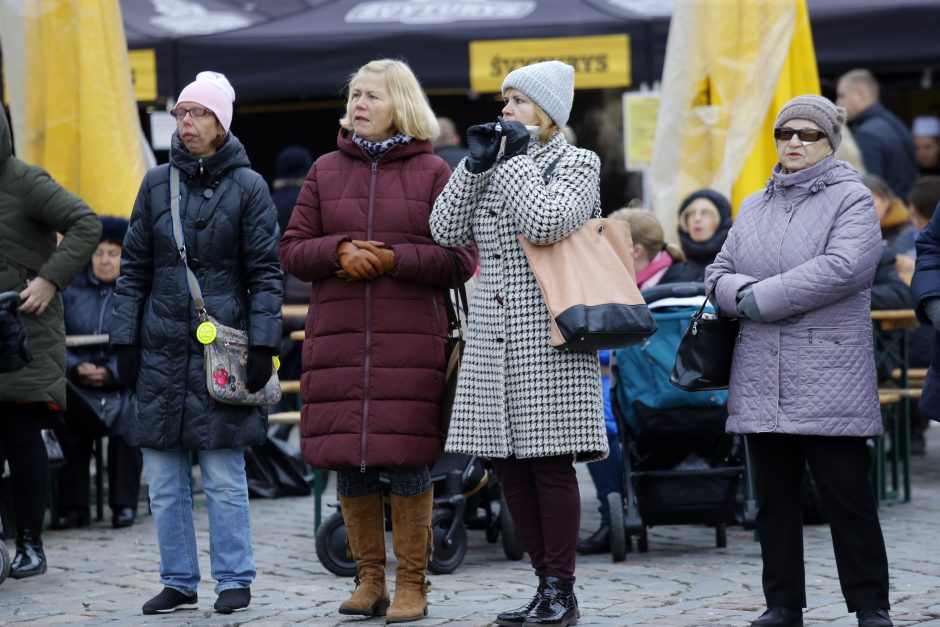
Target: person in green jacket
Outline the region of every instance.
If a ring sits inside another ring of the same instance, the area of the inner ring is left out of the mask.
[[[46,559],[42,547],[41,532],[46,503],[48,458],[40,430],[58,423],[66,402],[66,351],[61,292],[86,265],[99,242],[101,223],[92,209],[79,198],[58,185],[43,169],[26,164],[13,155],[10,129],[4,111],[0,106],[0,273],[0,292],[18,291],[21,302],[19,310],[25,322],[32,359],[23,367],[0,377],[0,458],[9,461],[13,495],[13,508],[16,524],[16,553],[9,572],[12,579],[40,575],[46,571]],[[57,232],[64,236],[57,247]]]

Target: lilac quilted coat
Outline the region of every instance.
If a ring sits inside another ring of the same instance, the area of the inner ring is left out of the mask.
[[[870,288],[883,247],[871,195],[850,166],[830,156],[814,166],[792,174],[782,174],[778,163],[765,190],[747,197],[721,251],[704,276],[709,289],[717,282],[716,294],[719,311],[737,318],[735,296],[741,286],[751,283],[763,323],[742,319],[734,354],[730,385],[727,430],[734,433],[772,432],[828,436],[876,436],[883,431],[877,395],[870,316]]]

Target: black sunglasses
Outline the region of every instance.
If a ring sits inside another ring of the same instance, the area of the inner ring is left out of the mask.
[[[828,137],[821,130],[808,128],[796,129],[785,127],[774,128],[774,139],[780,141],[790,141],[795,134],[801,142],[808,143],[814,143],[822,139]]]

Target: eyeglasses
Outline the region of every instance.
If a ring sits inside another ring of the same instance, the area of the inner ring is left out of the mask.
[[[201,118],[211,112],[208,109],[200,107],[189,108],[191,109],[175,108],[169,112],[171,115],[178,120],[184,119],[187,113],[193,118]]]
[[[796,129],[786,127],[774,128],[774,138],[778,141],[790,141],[795,134],[803,144],[811,144],[828,137],[821,130],[808,128]]]

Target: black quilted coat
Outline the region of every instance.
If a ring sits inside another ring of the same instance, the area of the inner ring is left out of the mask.
[[[140,188],[123,249],[121,275],[117,284],[111,330],[111,344],[139,346],[141,353],[141,369],[137,384],[138,410],[126,438],[133,445],[162,450],[218,449],[243,447],[264,440],[267,412],[261,408],[227,405],[216,402],[207,393],[202,345],[194,338],[199,321],[188,289],[185,269],[174,240],[169,200],[169,167],[165,164],[148,171]],[[252,170],[242,144],[231,133],[219,152],[202,160],[189,154],[174,133],[170,161],[181,170],[181,214],[188,257],[202,289],[208,312],[223,324],[248,330],[250,345],[278,348],[281,340],[281,271],[278,259],[277,213],[262,177]]]

